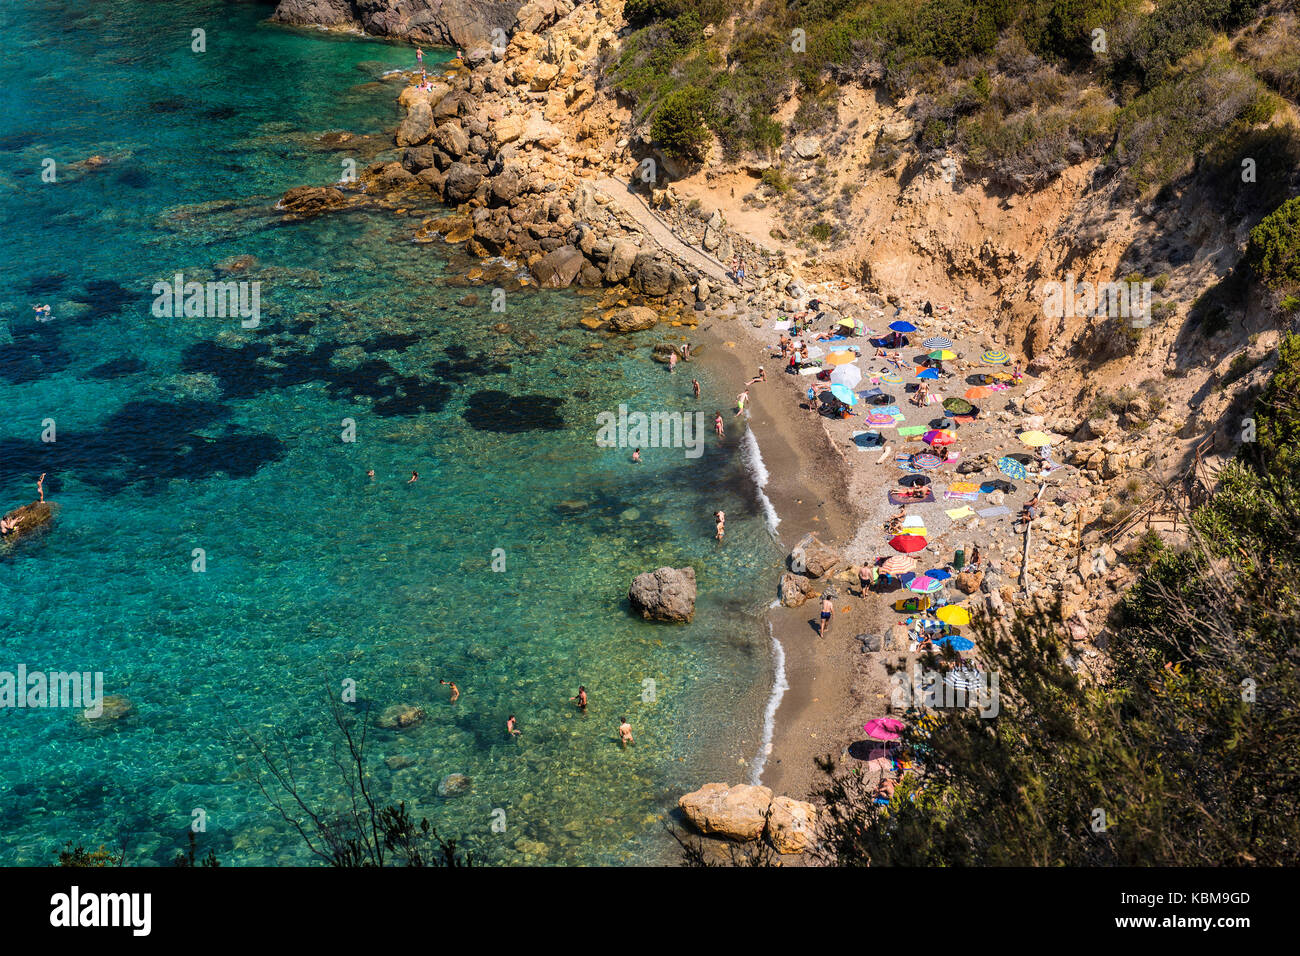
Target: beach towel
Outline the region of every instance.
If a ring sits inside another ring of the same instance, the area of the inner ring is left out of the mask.
[[[924,497],[905,497],[896,492],[890,492],[888,496],[889,503],[895,505],[907,505],[934,502],[934,496],[930,489],[926,488]]]
[[[806,367],[802,367],[798,370],[800,375],[814,375],[821,371],[820,365],[811,365]]]
[[[807,352],[809,358],[819,358],[826,354],[822,348],[814,345],[810,345]]]
[[[950,488],[944,492],[945,499],[963,501],[977,501],[979,496],[979,491],[970,492],[954,491]]]
[[[950,417],[953,422],[957,424],[966,424],[974,422],[976,420],[976,416],[972,415],[951,415]]]
[[[957,509],[946,510],[945,513],[947,516],[955,521],[967,517],[972,516],[976,513],[968,506],[964,506]]]
[[[924,434],[927,430],[925,426],[898,426],[898,435],[906,437]]]
[[[980,517],[988,518],[1003,515],[1010,514],[1010,509],[1005,506],[998,506],[980,510],[978,513]]]
[[[773,330],[782,331],[788,331],[792,324],[790,320],[785,320],[774,323]]]

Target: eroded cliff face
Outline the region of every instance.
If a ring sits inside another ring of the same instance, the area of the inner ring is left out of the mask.
[[[490,43],[493,31],[499,29],[508,35],[515,23],[518,12],[523,3],[516,0],[281,0],[272,19],[287,24],[354,28],[376,35],[407,38],[417,42],[466,48]]]

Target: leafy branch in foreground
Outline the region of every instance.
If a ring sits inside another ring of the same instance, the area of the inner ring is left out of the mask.
[[[341,779],[347,808],[334,814],[311,807],[303,795],[287,746],[281,743],[279,755],[273,753],[264,741],[245,734],[261,758],[270,779],[259,773],[256,784],[268,801],[298,833],[314,856],[333,867],[379,867],[393,865],[417,867],[465,867],[474,865],[473,853],[461,851],[455,839],[443,839],[424,817],[417,822],[402,803],[384,805],[374,796],[364,758],[369,724],[369,706],[361,708],[360,732],[354,730],[353,720],[327,690],[323,694],[333,721],[343,738],[346,754],[334,747],[333,758]]]

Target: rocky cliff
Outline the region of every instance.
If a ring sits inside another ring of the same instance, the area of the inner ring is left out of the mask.
[[[501,29],[507,36],[512,29],[522,3],[515,0],[280,0],[272,19],[281,23],[360,29],[370,34],[406,38],[417,42],[466,48],[489,43],[494,30]]]

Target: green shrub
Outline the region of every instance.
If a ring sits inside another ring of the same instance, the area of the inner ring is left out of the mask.
[[[702,90],[692,87],[686,87],[670,94],[656,112],[651,125],[651,136],[668,157],[695,163],[703,158],[709,135],[704,119],[709,104],[707,94]]]
[[[1243,260],[1256,280],[1273,287],[1300,282],[1300,197],[1284,203],[1258,223],[1250,234]]]
[[[821,242],[828,241],[832,233],[832,229],[831,225],[823,221],[819,221],[810,228],[809,233],[813,238]]]

